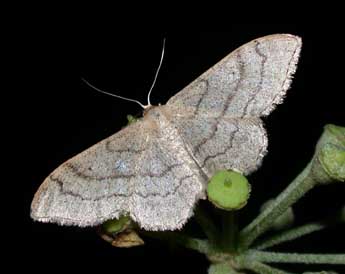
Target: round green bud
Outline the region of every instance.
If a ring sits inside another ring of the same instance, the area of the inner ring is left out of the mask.
[[[326,144],[320,149],[319,159],[325,171],[328,175],[331,178],[337,181],[341,181],[344,182],[345,180],[345,147],[341,147],[337,145],[331,144]]]
[[[132,115],[127,115],[128,124],[126,125],[129,125],[136,122],[136,121],[139,119],[134,116]]]
[[[127,216],[122,216],[118,219],[115,219],[109,220],[102,224],[102,229],[103,227],[104,232],[108,233],[113,234],[119,233],[123,231],[127,228],[128,228],[131,222],[130,218]]]
[[[312,168],[313,178],[316,183],[321,184],[325,184],[339,181],[344,182],[345,180],[345,127],[336,126],[336,125],[329,124],[324,127],[324,131],[317,144],[315,153],[313,157]]]
[[[345,147],[345,127],[335,125],[331,124],[327,124],[324,128],[324,130],[328,136],[329,139],[328,142],[338,145],[342,147]]]
[[[226,210],[237,210],[245,206],[249,198],[250,190],[250,185],[245,177],[241,174],[237,172],[224,170],[225,171],[219,171],[213,176],[208,184],[207,188],[207,192],[208,198],[216,207]]]

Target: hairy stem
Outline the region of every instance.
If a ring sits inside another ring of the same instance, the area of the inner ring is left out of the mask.
[[[242,250],[248,248],[254,240],[268,229],[275,219],[285,212],[287,209],[307,192],[315,186],[316,182],[311,175],[311,163],[309,163],[305,169],[300,174],[264,211],[240,232],[240,247]]]
[[[282,232],[277,235],[272,236],[262,241],[258,244],[253,247],[255,249],[260,249],[258,250],[266,249],[270,247],[274,246],[287,241],[290,241],[303,236],[323,229],[331,225],[338,223],[345,222],[345,219],[343,215],[343,208],[335,215],[318,222],[315,222],[303,225],[299,227],[293,228]]]
[[[317,264],[345,264],[345,254],[316,254],[294,253],[281,253],[275,252],[259,251],[249,250],[246,255],[249,260],[253,260],[268,263],[294,263]]]
[[[322,223],[311,223],[299,227],[293,228],[289,230],[282,232],[281,234],[275,235],[265,240],[261,243],[253,247],[256,249],[261,250],[280,244],[284,242],[290,241],[308,234],[324,229],[326,225]]]
[[[194,250],[204,254],[208,254],[212,251],[208,241],[191,237],[180,233],[174,232],[157,232],[141,231],[140,233],[145,236],[156,239],[167,241],[171,241],[186,248]]]
[[[292,274],[294,273],[284,271],[270,266],[257,261],[248,260],[244,260],[241,265],[241,269],[245,269],[250,270],[256,273],[263,274]]]

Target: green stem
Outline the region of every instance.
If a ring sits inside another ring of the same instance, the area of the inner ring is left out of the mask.
[[[345,157],[344,151],[345,141],[345,128],[332,125],[326,125],[325,129],[316,146],[314,155],[308,165],[297,177],[275,200],[275,201],[246,227],[240,232],[240,247],[242,250],[248,248],[253,242],[257,238],[269,228],[277,217],[284,213],[287,208],[293,204],[307,192],[317,184],[326,184],[338,181],[345,181],[345,171],[344,167]]]
[[[151,238],[168,241],[171,241],[180,245],[186,248],[194,250],[204,254],[208,254],[212,251],[208,241],[191,237],[180,233],[174,232],[159,232],[141,231],[140,234]]]
[[[222,241],[221,243],[223,248],[225,252],[232,252],[236,251],[237,245],[237,239],[238,229],[236,217],[236,212],[234,211],[222,211]]]
[[[245,269],[250,270],[256,273],[263,274],[292,274],[294,273],[284,271],[267,265],[257,261],[254,261],[244,260],[241,265],[241,269]]]
[[[195,210],[195,215],[194,215],[196,220],[206,235],[209,240],[210,244],[216,245],[218,241],[219,232],[212,220],[212,219],[202,207],[203,206],[199,204]]]
[[[177,240],[175,236],[174,238],[176,242],[177,243],[187,248],[192,249],[199,252],[200,253],[207,254],[211,252],[211,249],[207,240],[203,240],[189,237],[180,237]]]
[[[255,239],[267,230],[277,217],[284,213],[287,209],[307,192],[315,186],[316,182],[311,175],[311,170],[312,162],[310,162],[304,170],[300,174],[265,210],[240,232],[240,247],[242,250],[247,248],[252,244]]]
[[[256,249],[262,250],[280,244],[284,242],[290,241],[303,236],[320,230],[326,227],[326,225],[322,223],[311,223],[305,225],[288,230],[281,233],[282,234],[275,235],[265,240],[259,244],[253,247]]]
[[[262,250],[279,244],[288,241],[290,241],[303,236],[323,229],[329,226],[334,225],[338,223],[345,222],[343,211],[345,209],[342,209],[335,215],[318,222],[315,222],[303,225],[302,226],[290,229],[268,238],[262,241],[253,247],[254,249],[258,249]]]
[[[248,260],[253,260],[268,263],[294,263],[317,264],[345,264],[345,254],[316,254],[294,253],[281,253],[275,252],[259,251],[249,250],[247,253]]]
[[[240,274],[240,273],[233,269],[229,263],[214,263],[216,264],[211,264],[208,270],[208,274]]]
[[[308,271],[309,272],[303,272],[303,274],[338,274],[338,272],[328,271],[323,271],[319,272],[321,271],[316,272],[312,272]]]

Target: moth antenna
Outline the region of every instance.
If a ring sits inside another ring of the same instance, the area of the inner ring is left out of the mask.
[[[144,109],[148,108],[149,106],[150,105],[146,105],[146,106],[139,102],[139,101],[125,97],[110,93],[102,90],[96,87],[91,84],[86,80],[83,78],[81,78],[83,82],[96,91],[100,92],[101,93],[108,95],[125,100],[137,103],[138,104]]]
[[[159,65],[156,71],[156,72],[153,83],[152,84],[147,97],[148,106],[150,106],[151,105],[150,100],[150,95],[155,84],[161,67],[163,61],[165,49],[165,44],[166,38],[164,38],[163,41],[162,51]]]

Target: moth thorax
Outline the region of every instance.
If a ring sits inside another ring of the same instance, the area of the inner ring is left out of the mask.
[[[148,108],[144,110],[143,115],[143,116],[148,118],[149,117],[157,119],[161,118],[162,114],[162,106],[149,106]]]

